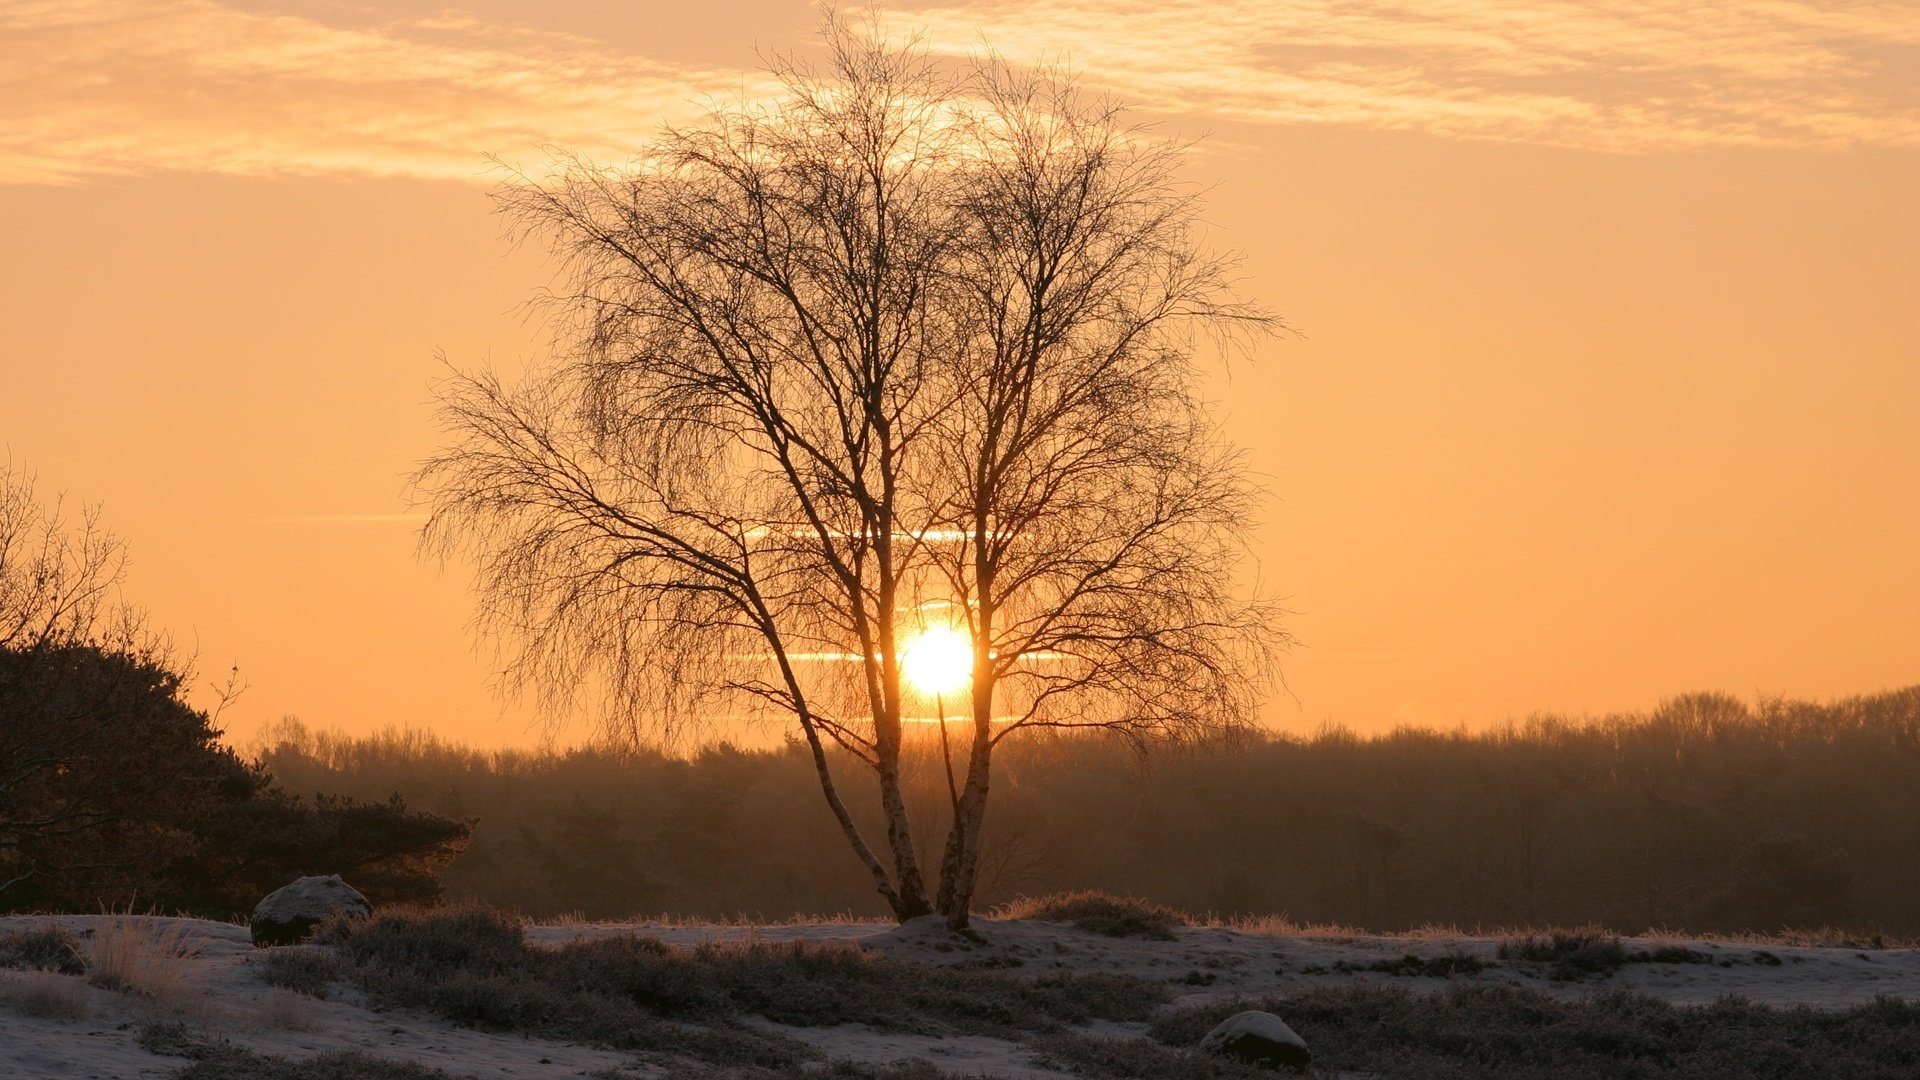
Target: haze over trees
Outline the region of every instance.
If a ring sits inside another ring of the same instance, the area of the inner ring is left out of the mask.
[[[1481,733],[1405,730],[1370,738],[1332,729],[1310,736],[1253,735],[1226,749],[1179,748],[1142,761],[1120,739],[1045,736],[1006,747],[982,865],[978,907],[1089,887],[1145,897],[1196,913],[1266,915],[1376,929],[1601,925],[1626,934],[1652,929],[1735,933],[1835,927],[1854,935],[1920,935],[1920,785],[1920,687],[1826,704],[1691,694],[1644,712],[1581,721],[1545,716]],[[444,871],[447,894],[548,918],[570,913],[613,919],[660,914],[777,918],[847,911],[871,918],[892,913],[859,879],[833,821],[818,812],[803,742],[763,752],[713,746],[686,757],[597,747],[557,754],[469,751],[417,733],[346,739],[286,723],[258,748],[262,763],[293,790],[376,796],[395,791],[435,814],[478,818],[470,849]],[[920,829],[947,798],[936,748],[920,743],[905,794]],[[877,823],[870,773],[855,772],[849,793],[865,826]]]
[[[567,159],[552,180],[511,184],[498,198],[523,235],[549,241],[569,273],[555,305],[558,350],[516,387],[487,374],[454,377],[440,394],[448,445],[415,478],[431,512],[429,548],[476,558],[481,624],[508,648],[507,679],[557,710],[597,697],[606,732],[629,747],[708,724],[768,716],[790,723],[841,835],[896,918],[937,912],[961,928],[977,890],[996,747],[1016,732],[1097,727],[1134,743],[1218,736],[1251,726],[1281,634],[1272,609],[1234,590],[1254,492],[1196,397],[1196,334],[1231,344],[1272,330],[1275,318],[1230,293],[1234,263],[1197,246],[1194,195],[1175,181],[1178,148],[1152,141],[1060,78],[984,62],[959,75],[834,24],[826,30],[827,70],[780,62],[781,102],[717,108],[702,125],[666,133],[620,169]],[[916,722],[937,734],[944,798],[912,806]],[[849,772],[877,808],[871,818],[848,800]],[[944,840],[925,834],[928,815],[947,823]],[[948,704],[964,735],[949,739]]]

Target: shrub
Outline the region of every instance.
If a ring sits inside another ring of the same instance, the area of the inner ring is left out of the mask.
[[[1552,978],[1563,981],[1578,981],[1589,976],[1607,977],[1635,959],[1616,936],[1594,927],[1570,930],[1558,930],[1508,939],[1499,945],[1497,954],[1501,959],[1550,964]]]
[[[89,1007],[85,982],[79,978],[50,971],[32,971],[19,974],[0,983],[0,995],[17,1010],[28,1015],[45,1018],[80,1019],[88,1015]]]
[[[1583,928],[1572,930],[1557,930],[1506,939],[1497,949],[1501,959],[1548,964],[1552,978],[1562,981],[1578,981],[1591,976],[1608,977],[1625,965],[1637,963],[1706,964],[1714,962],[1711,955],[1679,945],[1669,944],[1646,950],[1629,951],[1617,936],[1596,928]]]
[[[1021,920],[1067,922],[1079,929],[1115,937],[1141,937],[1159,940],[1174,940],[1173,926],[1190,925],[1190,919],[1174,909],[1136,898],[1121,898],[1096,890],[1056,894],[1038,899],[1021,898],[994,913],[996,917]]]
[[[336,917],[320,926],[314,941],[336,946],[345,960],[356,965],[384,967],[422,975],[458,970],[494,973],[512,970],[524,959],[523,928],[519,919],[477,906],[413,912],[398,910],[367,920]]]
[[[1646,952],[1635,952],[1631,958],[1636,962],[1671,964],[1707,964],[1712,962],[1712,957],[1705,953],[1678,945],[1663,945]]]
[[[1426,958],[1408,954],[1394,960],[1374,961],[1362,969],[1396,976],[1411,977],[1423,976],[1449,979],[1459,976],[1476,974],[1488,966],[1486,962],[1470,954],[1454,951],[1438,957]]]
[[[323,1000],[327,997],[330,985],[340,977],[339,965],[330,953],[308,947],[296,946],[271,949],[261,960],[260,978],[272,987],[282,988],[307,996]]]
[[[61,926],[50,922],[41,928],[15,931],[0,936],[0,967],[53,972],[68,975],[85,974],[86,962],[79,943]]]

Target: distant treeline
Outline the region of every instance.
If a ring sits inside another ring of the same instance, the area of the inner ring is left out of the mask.
[[[1406,730],[1368,738],[1338,730],[1136,756],[1124,746],[1086,737],[1011,742],[997,756],[981,902],[1088,887],[1146,897],[1198,913],[1265,914],[1378,929],[1595,924],[1630,933],[1650,928],[1728,932],[1835,927],[1858,933],[1920,934],[1920,685],[1903,691],[1824,704],[1697,695],[1670,700],[1652,712],[1578,721],[1544,717],[1482,733]],[[479,753],[412,732],[357,739],[311,732],[290,721],[260,748],[261,763],[289,789],[381,799],[397,791],[417,808],[457,819],[478,818],[469,849],[443,872],[446,893],[541,916],[883,914],[884,908],[832,823],[802,751],[711,748],[684,759],[653,752]],[[917,827],[944,830],[946,793],[936,757],[922,757],[917,777]],[[851,788],[864,770],[842,770]]]

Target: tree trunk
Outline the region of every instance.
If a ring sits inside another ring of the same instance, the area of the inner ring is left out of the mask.
[[[859,831],[837,790],[817,729],[810,723],[802,724],[823,793],[844,834],[874,879],[878,890],[900,921],[925,912],[909,912],[905,898],[893,885],[885,869]]]
[[[887,838],[894,860],[898,901],[895,905],[895,915],[901,921],[932,913],[934,909],[928,898],[915,853],[908,814],[902,790],[899,758],[901,733],[897,721],[890,725],[876,724],[876,769],[879,783],[881,804],[886,823]]]
[[[951,929],[960,930],[968,927],[971,900],[976,883],[981,839],[990,786],[992,745],[990,694],[976,697],[974,733],[965,786],[959,798],[943,858],[937,907]]]
[[[845,836],[874,879],[876,888],[901,922],[927,912],[924,888],[915,877],[912,889],[896,888],[884,867],[857,827],[837,790],[819,731],[808,708],[797,676],[783,651],[779,656],[779,664],[784,682],[796,705],[797,716],[806,739],[823,793]]]

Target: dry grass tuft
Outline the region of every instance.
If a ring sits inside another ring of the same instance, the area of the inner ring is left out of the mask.
[[[1362,929],[1336,924],[1299,923],[1284,915],[1249,915],[1230,917],[1226,919],[1210,918],[1200,925],[1210,928],[1222,928],[1249,934],[1276,937],[1309,938],[1346,942],[1365,937],[1378,936]]]
[[[80,977],[48,971],[31,971],[13,976],[0,983],[0,995],[16,1010],[34,1017],[62,1019],[82,1019],[90,1014],[86,982]]]
[[[96,986],[155,999],[169,995],[186,973],[186,962],[201,954],[205,942],[187,939],[188,921],[122,913],[102,917],[96,928],[88,980]]]

